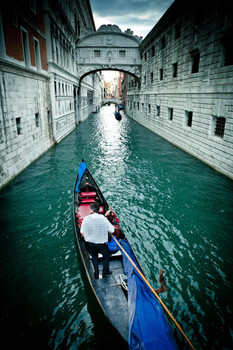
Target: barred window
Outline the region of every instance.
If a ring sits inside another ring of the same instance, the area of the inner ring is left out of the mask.
[[[179,23],[178,22],[175,26],[175,39],[176,39],[180,38],[181,32],[181,24]]]
[[[191,54],[191,73],[197,73],[199,71],[199,67],[200,55],[199,51],[195,51],[197,52]]]
[[[168,108],[168,120],[172,121],[173,119],[173,108]]]
[[[20,135],[21,133],[21,119],[19,116],[17,119],[16,117],[16,122],[17,134]]]
[[[185,125],[189,127],[193,126],[192,125],[193,112],[189,111],[185,111]]]
[[[155,45],[153,45],[151,49],[151,53],[152,57],[155,56]]]
[[[153,83],[153,71],[151,74],[151,83]]]
[[[163,80],[163,69],[162,67],[159,71],[160,75],[160,80]]]
[[[164,49],[166,45],[166,42],[165,37],[164,35],[161,39],[161,48]]]
[[[233,59],[232,46],[233,34],[229,35],[227,35],[222,38],[223,50],[223,66],[226,66],[233,65]]]
[[[177,73],[178,63],[177,62],[173,64],[172,65],[172,75],[173,77],[177,77]]]
[[[215,127],[214,132],[216,137],[217,136],[223,138],[225,129],[226,118],[222,117],[215,117]]]
[[[35,119],[36,127],[39,127],[39,113],[36,113],[35,115]]]
[[[94,57],[100,57],[100,50],[94,50]]]

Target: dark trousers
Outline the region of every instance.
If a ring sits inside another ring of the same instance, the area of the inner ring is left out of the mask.
[[[99,277],[98,257],[98,253],[101,253],[103,256],[103,276],[107,276],[105,275],[109,274],[109,253],[107,244],[99,244],[88,242],[87,241],[87,246],[88,250],[92,257],[92,260],[94,268],[95,274],[94,274],[96,279],[100,278]]]

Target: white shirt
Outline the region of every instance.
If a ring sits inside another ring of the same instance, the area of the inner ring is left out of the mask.
[[[108,240],[108,232],[113,233],[114,231],[114,227],[104,215],[96,213],[92,213],[84,218],[81,227],[80,231],[84,234],[84,237],[87,242],[90,242],[98,244],[102,244],[107,242]]]

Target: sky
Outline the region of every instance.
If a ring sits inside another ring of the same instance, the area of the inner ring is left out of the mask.
[[[92,8],[95,25],[97,30],[103,24],[116,24],[123,32],[128,29],[128,28],[132,30],[134,35],[145,37],[155,25],[162,16],[174,1],[175,0],[105,0],[89,0]],[[106,81],[111,81],[118,73],[114,71],[102,71],[102,75],[103,73]]]
[[[91,8],[92,6],[93,15],[97,31],[102,24],[114,24],[118,25],[123,32],[129,28],[134,31],[134,35],[145,37],[150,31],[170,6],[175,0],[106,0],[90,0]]]

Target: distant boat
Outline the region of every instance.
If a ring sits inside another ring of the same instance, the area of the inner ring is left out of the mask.
[[[115,111],[115,118],[120,121],[122,118],[121,114],[120,113],[120,112]]]
[[[159,298],[147,281],[127,238],[122,230],[119,219],[116,214],[112,212],[114,223],[115,231],[108,244],[109,252],[109,268],[113,273],[106,278],[101,278],[102,270],[102,257],[99,253],[99,263],[100,279],[94,279],[94,270],[91,258],[86,246],[84,239],[81,235],[80,230],[84,217],[90,213],[90,204],[96,202],[99,204],[100,208],[99,214],[104,214],[109,210],[109,206],[100,189],[96,183],[83,160],[79,167],[74,189],[73,202],[73,211],[75,231],[78,246],[80,254],[90,286],[105,316],[129,345],[129,349],[170,349],[168,350],[178,349],[175,341],[165,317]]]

